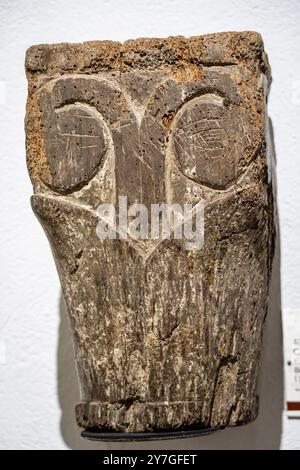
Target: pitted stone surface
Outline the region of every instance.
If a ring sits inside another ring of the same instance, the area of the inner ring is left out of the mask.
[[[34,46],[27,51],[26,64],[29,87],[26,124],[28,169],[34,190],[32,205],[48,236],[56,261],[73,329],[82,400],[76,407],[78,425],[89,429],[134,432],[190,428],[217,428],[250,422],[257,414],[256,392],[274,239],[272,172],[272,157],[268,143],[266,96],[271,77],[260,34],[251,32],[239,33],[223,33],[189,38],[143,39],[127,41],[123,44],[109,41]],[[186,251],[182,240],[164,240],[154,245],[122,240],[99,240],[96,233],[97,219],[96,207],[102,202],[117,203],[119,195],[128,196],[128,204],[143,203],[149,208],[154,202],[193,203],[205,201],[205,242],[201,251]]]

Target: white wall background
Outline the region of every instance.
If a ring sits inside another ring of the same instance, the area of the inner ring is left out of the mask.
[[[300,210],[300,162],[298,145],[300,118],[300,4],[298,0],[211,0],[207,1],[189,0],[0,0],[0,179],[1,234],[0,251],[1,293],[0,298],[0,448],[18,449],[119,448],[111,444],[96,444],[81,440],[73,418],[73,407],[78,397],[73,365],[70,337],[61,299],[60,288],[52,256],[46,239],[30,208],[31,187],[25,165],[23,120],[25,111],[26,85],[23,62],[26,48],[33,44],[68,41],[75,42],[97,39],[123,40],[143,36],[194,35],[225,30],[256,30],[262,33],[272,67],[274,80],[269,101],[269,112],[273,123],[277,156],[278,196],[281,227],[281,287],[283,308],[300,308],[300,223],[298,215]],[[300,420],[288,420],[282,413],[282,387],[280,317],[279,258],[273,279],[272,304],[268,320],[264,362],[261,383],[261,411],[257,422],[242,428],[226,430],[211,436],[186,440],[144,444],[145,448],[192,448],[196,449],[231,448],[267,448],[300,449]],[[122,444],[123,448],[138,448],[138,444]]]

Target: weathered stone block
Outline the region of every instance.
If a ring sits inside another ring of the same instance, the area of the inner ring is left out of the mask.
[[[140,39],[120,43],[108,41],[34,46],[27,51],[26,68],[29,85],[26,124],[28,169],[33,186],[32,206],[48,237],[56,262],[73,330],[82,399],[75,409],[79,426],[96,431],[147,432],[225,427],[251,422],[257,415],[256,390],[273,250],[274,227],[273,216],[272,159],[268,137],[266,102],[270,73],[260,34],[251,32],[215,34],[188,38]],[[143,203],[149,210],[154,203],[204,203],[205,240],[201,250],[186,250],[184,240],[167,240],[99,239],[96,232],[98,220],[96,209],[100,203],[118,204],[119,196],[127,196],[128,204]]]

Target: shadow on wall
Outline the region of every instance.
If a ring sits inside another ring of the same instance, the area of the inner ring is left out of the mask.
[[[61,431],[64,441],[70,449],[102,449],[106,450],[121,449],[192,449],[196,450],[223,449],[275,449],[279,449],[281,436],[283,401],[282,341],[281,324],[280,268],[280,238],[278,229],[272,276],[269,303],[269,309],[266,322],[264,336],[264,347],[259,388],[260,404],[259,416],[254,423],[237,428],[231,428],[206,436],[182,439],[142,442],[113,443],[109,442],[97,442],[85,440],[80,437],[80,430],[75,421],[75,405],[80,401],[78,384],[73,351],[73,340],[63,298],[60,299],[60,315],[61,321],[59,331],[58,362],[58,391],[60,404],[62,412],[61,423]]]

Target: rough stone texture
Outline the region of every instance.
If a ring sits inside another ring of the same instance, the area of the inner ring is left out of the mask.
[[[84,428],[108,431],[136,432],[191,428],[217,428],[251,422],[257,415],[256,389],[274,240],[272,168],[266,105],[270,74],[260,35],[252,32],[224,33],[188,38],[146,39],[130,40],[122,44],[109,41],[34,46],[27,51],[26,68],[29,84],[26,124],[28,169],[35,189],[31,204],[49,239],[57,265],[73,329],[82,400],[76,407],[77,423]],[[186,251],[181,240],[163,240],[158,243],[116,239],[100,241],[96,235],[97,215],[95,209],[102,202],[116,202],[119,195],[128,195],[128,203],[141,202],[148,207],[155,202],[205,202],[205,243],[201,251]]]

